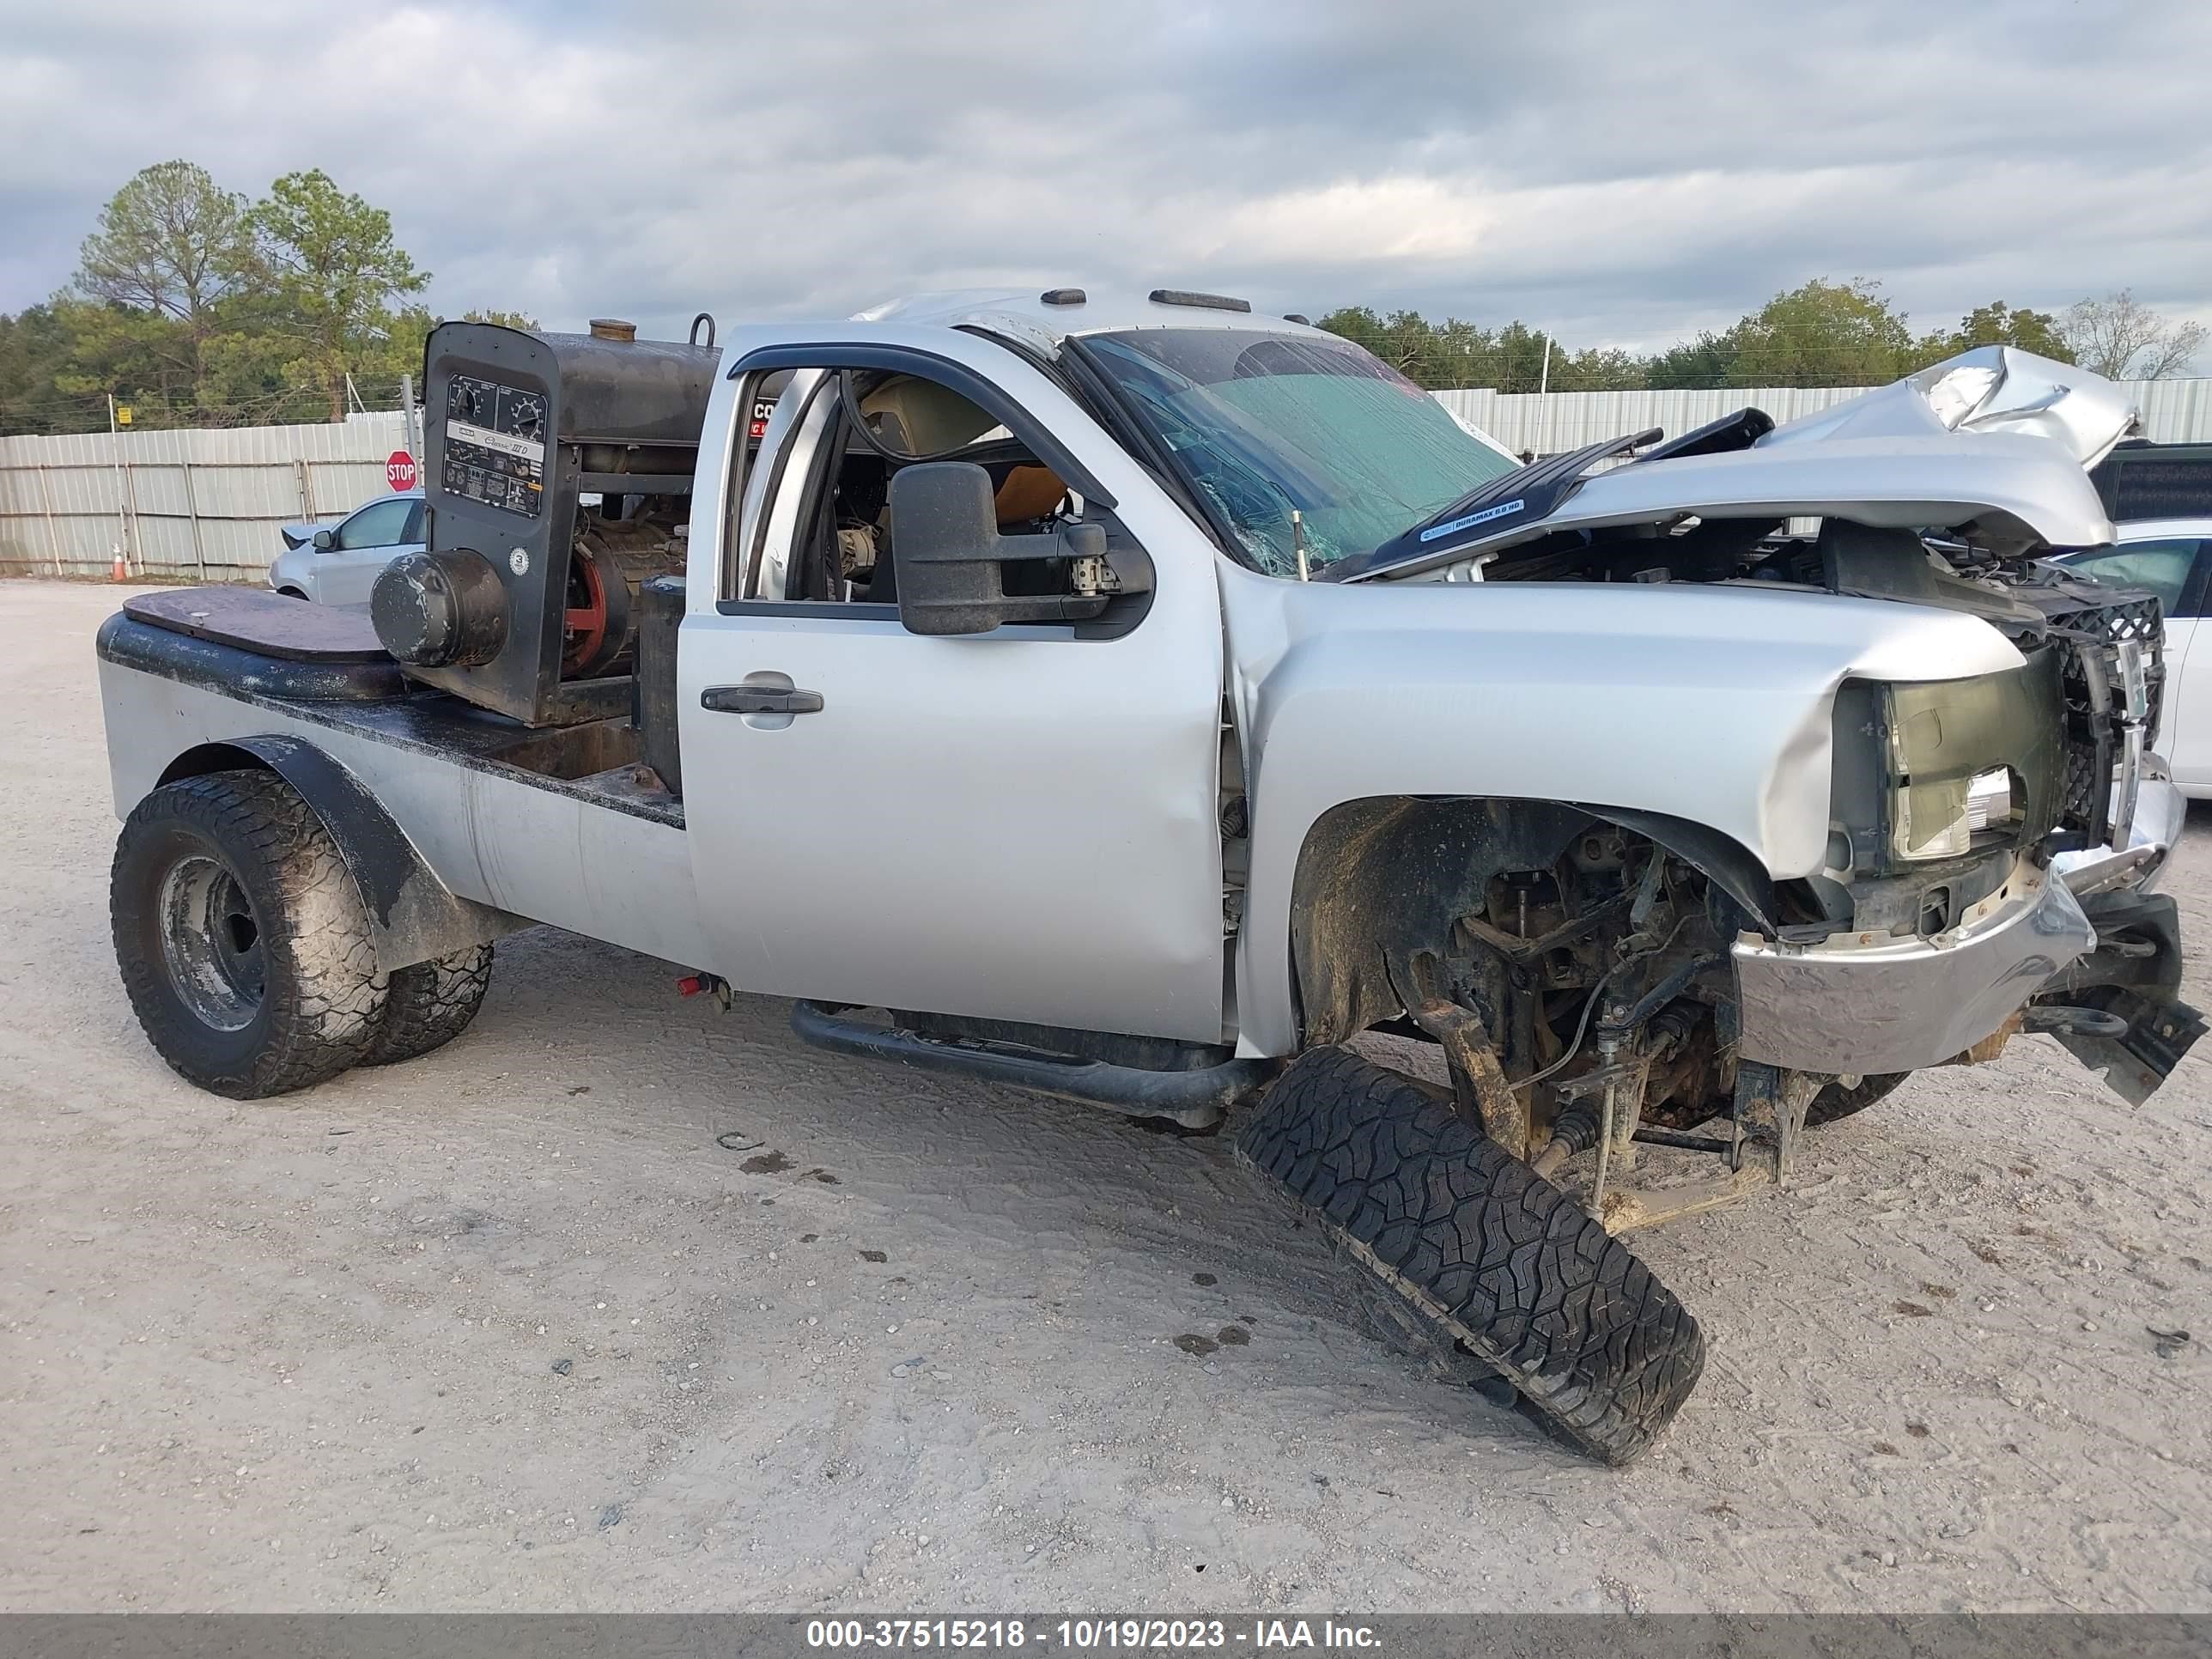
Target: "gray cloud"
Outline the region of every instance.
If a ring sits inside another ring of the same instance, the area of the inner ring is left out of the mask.
[[[9,88],[0,117],[0,307],[20,307],[64,283],[100,200],[137,166],[182,154],[249,193],[282,170],[315,165],[392,210],[404,243],[435,274],[434,306],[520,307],[559,326],[612,311],[670,331],[702,307],[726,319],[848,311],[915,288],[1111,279],[1222,288],[1279,309],[1360,302],[1555,325],[1571,343],[1657,343],[1732,318],[1808,276],[1875,275],[1926,325],[1991,298],[2051,307],[2125,283],[2162,307],[2212,316],[2212,147],[2194,65],[2212,62],[2212,9],[2194,0],[2094,5],[2046,0],[1844,0],[1816,9],[1710,0],[1535,7],[1224,3],[813,8],[678,0],[628,7],[207,0],[186,9],[111,3],[40,8],[8,0]]]

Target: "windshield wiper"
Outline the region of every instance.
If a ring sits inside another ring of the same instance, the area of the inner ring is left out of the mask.
[[[1448,562],[1482,541],[1514,533],[1551,515],[1581,487],[1587,469],[1603,460],[1657,442],[1664,434],[1655,428],[1598,442],[1569,453],[1540,459],[1489,481],[1444,507],[1426,520],[1366,553],[1334,562],[1316,575],[1316,580],[1346,581],[1376,574]]]

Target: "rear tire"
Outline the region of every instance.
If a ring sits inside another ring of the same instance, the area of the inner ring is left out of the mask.
[[[423,1055],[451,1042],[465,1030],[479,1009],[489,981],[493,957],[492,945],[485,943],[454,954],[398,969],[390,974],[386,999],[376,1039],[361,1064],[374,1066],[395,1064]]]
[[[111,876],[111,930],[125,991],[152,1045],[171,1068],[198,1086],[234,1099],[258,1099],[320,1084],[363,1060],[375,1040],[387,986],[376,964],[368,917],[355,880],[313,809],[275,774],[237,770],[189,779],[155,790],[131,811],[119,836]]]
[[[1482,1363],[1519,1391],[1522,1408],[1550,1431],[1616,1468],[1645,1451],[1688,1396],[1702,1371],[1705,1343],[1696,1322],[1637,1258],[1592,1219],[1571,1195],[1537,1176],[1415,1084],[1340,1048],[1304,1054],[1284,1073],[1238,1134],[1238,1153],[1316,1217],[1333,1239],[1409,1305],[1408,1334],[1428,1331]]]

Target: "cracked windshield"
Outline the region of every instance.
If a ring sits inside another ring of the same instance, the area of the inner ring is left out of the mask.
[[[1248,562],[1268,574],[1296,576],[1298,564],[1291,512],[1297,509],[1310,568],[1370,550],[1516,464],[1464,430],[1427,392],[1362,350],[1332,340],[1216,329],[1158,329],[1097,336],[1083,342],[1092,360],[1132,403],[1221,519],[1232,529]]]

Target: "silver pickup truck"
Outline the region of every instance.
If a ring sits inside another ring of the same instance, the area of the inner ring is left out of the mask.
[[[2162,670],[2156,599],[2069,577],[2040,556],[2112,538],[2087,472],[2134,424],[2112,386],[2011,349],[1978,350],[1790,427],[1753,410],[1670,440],[1650,431],[1522,465],[1354,344],[1215,295],[1057,290],[912,299],[850,319],[653,343],[611,322],[580,337],[449,324],[428,342],[428,543],[384,573],[366,616],[220,588],[135,598],[98,640],[116,806],[113,939],[127,989],[155,1050],[197,1085],[252,1099],[430,1052],[472,1018],[501,933],[550,923],[680,964],[699,986],[793,998],[805,1041],[1233,1135],[1237,1152],[1337,1241],[1413,1345],[1600,1458],[1626,1462],[1670,1420],[1702,1369],[1700,1329],[1618,1235],[1785,1182],[1806,1132],[1874,1103],[1916,1068],[1989,1060],[2020,1033],[2046,1034],[2139,1101],[2204,1029],[2183,1003],[2175,906],[2148,891],[2183,817],[2153,746]],[[1449,1086],[1394,1073],[1346,1044],[1373,1030],[1435,1044]]]

